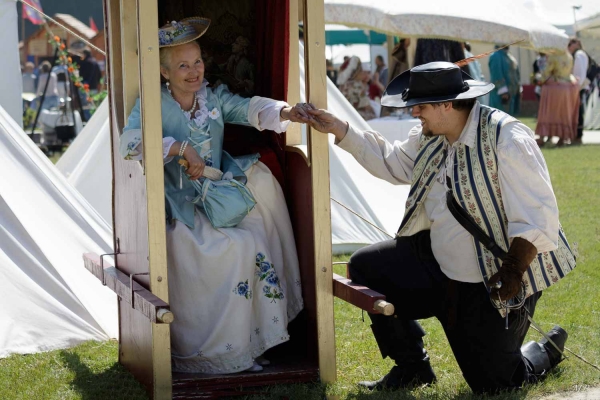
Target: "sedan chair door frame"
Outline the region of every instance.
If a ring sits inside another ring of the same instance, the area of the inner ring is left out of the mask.
[[[314,353],[315,365],[277,373],[257,374],[247,377],[237,374],[211,378],[172,373],[169,323],[178,315],[169,310],[166,234],[159,69],[158,22],[157,0],[104,0],[107,43],[107,64],[113,168],[113,214],[115,267],[105,264],[100,256],[84,254],[85,266],[119,295],[119,360],[147,389],[153,399],[167,399],[209,394],[224,388],[320,380],[324,383],[335,382],[336,371],[333,295],[337,296],[370,312],[376,312],[374,303],[384,297],[365,288],[355,286],[347,279],[334,275],[332,267],[328,137],[307,127],[308,145],[301,145],[300,125],[294,123],[286,134],[286,192],[298,250],[301,274],[304,284],[305,316],[300,325],[305,331],[307,351]],[[320,108],[327,108],[325,56],[324,0],[287,0],[289,28],[289,59],[287,101],[292,105],[300,100],[298,40],[298,21],[303,21],[305,43],[306,99]],[[119,137],[138,96],[140,101],[144,162],[124,161],[119,155]]]

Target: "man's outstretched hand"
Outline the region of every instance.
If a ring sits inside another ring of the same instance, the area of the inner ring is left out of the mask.
[[[343,139],[348,131],[349,124],[346,122],[339,119],[327,110],[319,109],[314,108],[311,104],[307,104],[311,107],[307,109],[310,119],[307,123],[313,128],[324,133],[331,133],[335,135],[338,141]]]

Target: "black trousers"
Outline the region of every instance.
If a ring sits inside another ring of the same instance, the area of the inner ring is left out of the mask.
[[[490,302],[488,293],[483,283],[467,283],[450,280],[441,270],[433,255],[428,231],[423,231],[411,237],[402,237],[372,245],[359,250],[351,258],[349,265],[351,277],[354,282],[365,285],[385,295],[388,301],[394,304],[396,315],[386,318],[396,318],[399,322],[436,317],[440,322],[465,379],[475,393],[493,392],[519,387],[530,379],[527,364],[520,350],[529,326],[524,308],[509,313],[508,329],[505,329],[505,320]],[[418,346],[419,337],[396,328],[394,334],[397,345],[411,347]],[[541,292],[527,298],[525,305],[532,315]],[[398,365],[402,365],[403,357],[390,356]],[[408,355],[411,351],[399,352]]]
[[[581,139],[583,135],[583,134],[585,111],[587,100],[588,90],[584,89],[580,91],[580,101],[578,117],[577,135],[576,137],[577,139]]]

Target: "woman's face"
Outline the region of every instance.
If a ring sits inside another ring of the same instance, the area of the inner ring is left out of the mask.
[[[201,53],[199,45],[195,42],[190,42],[172,48],[169,54],[167,66],[161,64],[161,75],[170,82],[170,87],[173,92],[180,94],[194,93],[200,90],[204,77],[204,63],[201,57]]]

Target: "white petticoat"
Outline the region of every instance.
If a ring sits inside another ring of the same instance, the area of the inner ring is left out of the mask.
[[[214,229],[204,214],[198,211],[195,217],[195,229],[191,230],[184,223],[177,221],[167,227],[167,240],[169,279],[169,300],[175,319],[171,326],[171,338],[173,369],[182,372],[225,373],[239,372],[252,366],[253,360],[270,348],[288,340],[287,324],[303,309],[297,254],[289,215],[281,188],[266,166],[259,162],[246,171],[248,181],[247,185],[257,200],[257,205],[236,228]]]

